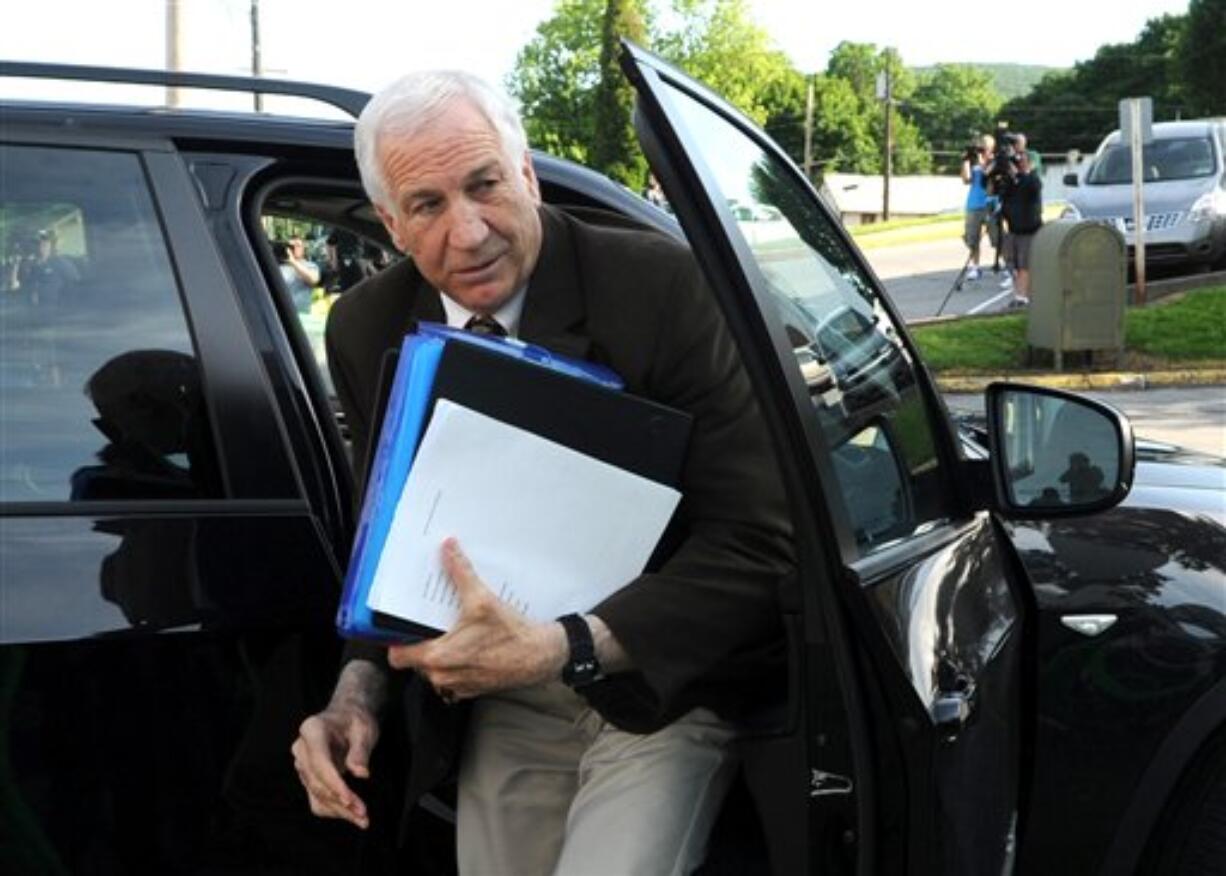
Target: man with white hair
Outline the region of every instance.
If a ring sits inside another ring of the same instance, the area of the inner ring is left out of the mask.
[[[355,147],[364,184],[395,245],[410,257],[350,290],[332,309],[327,332],[330,368],[351,429],[359,473],[374,421],[381,362],[419,320],[511,336],[613,367],[631,392],[688,411],[695,421],[681,483],[684,499],[666,540],[671,555],[587,613],[536,624],[501,602],[488,590],[454,538],[439,547],[462,606],[457,624],[438,639],[388,648],[351,644],[330,705],[304,722],[292,751],[313,812],[368,827],[370,812],[342,775],[366,777],[392,669],[414,669],[404,699],[414,750],[407,794],[410,804],[444,777],[452,754],[458,754],[457,851],[461,873],[686,873],[701,863],[710,829],[735,772],[734,722],[785,674],[776,589],[791,567],[790,525],[777,467],[736,348],[688,250],[662,233],[627,228],[625,220],[544,207],[521,123],[506,98],[475,77],[454,71],[408,75],[372,99],[356,125]]]

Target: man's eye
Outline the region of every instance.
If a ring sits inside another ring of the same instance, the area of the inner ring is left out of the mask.
[[[413,203],[410,209],[410,213],[415,216],[426,216],[431,215],[437,212],[441,205],[441,201],[436,199],[420,200]]]

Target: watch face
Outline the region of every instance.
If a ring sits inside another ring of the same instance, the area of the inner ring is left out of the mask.
[[[575,660],[567,664],[563,673],[563,682],[572,687],[578,687],[591,683],[599,677],[600,671],[598,662],[594,659],[588,660]]]

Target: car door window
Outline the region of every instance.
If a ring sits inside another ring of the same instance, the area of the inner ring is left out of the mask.
[[[0,151],[0,439],[0,502],[23,502],[193,498],[218,496],[221,490],[195,350],[180,299],[179,289],[139,156],[133,153],[26,146],[1,146]]]
[[[948,516],[948,499],[934,431],[916,376],[916,365],[874,286],[835,227],[786,164],[717,113],[682,92],[672,88],[673,103],[697,142],[720,144],[703,152],[717,187],[772,296],[811,399],[811,409],[832,451],[839,503],[847,509],[858,550],[864,554],[933,526]]]
[[[359,220],[375,221],[373,213],[361,198],[362,208],[354,207],[355,194],[338,195],[299,187],[278,192],[266,201],[261,216],[261,228],[277,262],[281,283],[311,350],[314,362],[330,396],[336,397],[327,363],[324,335],[329,310],[338,297],[363,280],[370,278],[402,257],[368,233],[362,233],[328,220],[333,216],[345,216],[351,225],[357,225]],[[315,211],[303,210],[303,201],[309,201]]]

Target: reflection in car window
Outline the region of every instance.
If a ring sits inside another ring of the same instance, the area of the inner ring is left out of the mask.
[[[809,389],[812,409],[832,450],[837,484],[829,485],[848,512],[860,551],[867,552],[927,528],[947,516],[947,501],[930,421],[915,376],[915,365],[874,288],[831,223],[792,170],[731,123],[680,91],[672,92],[696,143],[715,144],[703,153],[720,189],[711,196],[723,199],[755,259],[789,337],[797,367]]]
[[[72,501],[214,497],[221,492],[195,353],[182,309],[176,282],[138,156],[128,153],[8,146],[0,148],[0,463],[0,502]]]

